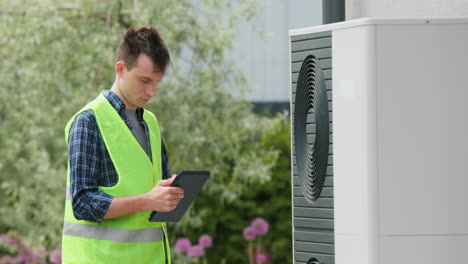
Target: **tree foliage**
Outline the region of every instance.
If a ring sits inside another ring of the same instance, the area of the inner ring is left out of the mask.
[[[179,224],[172,226],[177,233],[206,229],[217,232],[213,227],[225,220],[220,216],[248,192],[250,186],[271,180],[271,170],[279,155],[278,151],[262,142],[265,132],[275,127],[281,118],[258,117],[250,112],[251,106],[242,96],[248,84],[243,76],[225,56],[236,33],[236,25],[239,21],[252,18],[256,10],[252,2],[168,0],[99,1],[81,0],[54,1],[50,0],[8,0],[0,2],[0,122],[0,234],[13,229],[30,239],[51,248],[59,246],[63,219],[67,159],[63,128],[70,117],[87,102],[91,100],[102,90],[110,88],[114,77],[113,65],[117,46],[122,35],[130,25],[154,25],[162,34],[171,52],[172,64],[157,92],[157,96],[148,106],[158,117],[165,142],[168,147],[173,174],[185,169],[196,170],[211,170],[212,176],[201,197]],[[241,96],[232,96],[233,91]]]
[[[273,263],[292,263],[291,211],[290,142],[290,124],[286,116],[278,116],[270,127],[262,132],[259,148],[275,149],[279,155],[275,164],[271,171],[271,179],[266,183],[257,182],[248,186],[248,191],[243,192],[238,198],[221,210],[216,209],[221,204],[209,196],[198,197],[196,206],[200,207],[207,213],[201,228],[190,228],[183,232],[179,232],[180,236],[188,236],[192,241],[196,241],[197,237],[204,233],[212,234],[214,242],[213,248],[207,249],[209,263],[222,263],[223,258],[229,263],[248,263],[246,250],[248,243],[243,236],[243,229],[248,226],[254,218],[261,217],[268,221],[270,225],[269,233],[260,238],[265,250],[273,259]]]

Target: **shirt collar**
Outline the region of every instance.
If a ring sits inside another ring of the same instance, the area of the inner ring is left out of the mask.
[[[103,95],[109,102],[116,111],[120,114],[122,114],[126,108],[124,103],[123,102],[113,91],[109,90],[105,90],[104,92],[103,90]],[[139,121],[142,121],[143,119],[143,108],[137,108],[136,110],[136,114]]]

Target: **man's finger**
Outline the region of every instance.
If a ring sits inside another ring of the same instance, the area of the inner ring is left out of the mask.
[[[168,190],[172,193],[177,194],[183,194],[184,192],[184,190],[182,188],[178,187],[170,187],[170,190]]]

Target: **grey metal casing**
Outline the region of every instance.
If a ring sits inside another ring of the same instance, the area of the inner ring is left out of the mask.
[[[294,117],[294,106],[295,102],[297,81],[302,64],[306,57],[312,55],[318,59],[323,75],[328,96],[330,113],[329,117],[330,121],[329,154],[327,171],[323,190],[318,200],[312,203],[308,202],[302,192],[297,171],[296,158],[294,144],[294,132],[292,136],[292,148],[293,184],[292,197],[293,203],[292,207],[293,213],[293,241],[294,257],[295,263],[306,263],[312,256],[322,263],[334,264],[334,239],[333,184],[332,129],[332,118],[331,114],[332,104],[332,86],[331,75],[332,71],[331,36],[331,32],[320,32],[322,33],[309,34],[291,37],[291,107],[291,117]],[[309,138],[315,138],[315,124],[309,120],[307,124],[307,133]],[[292,131],[294,130],[294,123],[292,123]]]

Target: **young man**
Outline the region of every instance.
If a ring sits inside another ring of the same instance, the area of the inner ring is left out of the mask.
[[[151,211],[172,211],[183,197],[183,189],[169,186],[172,182],[166,150],[160,135],[158,123],[154,114],[143,108],[156,93],[156,89],[170,61],[168,49],[155,27],[129,28],[125,34],[118,48],[115,66],[115,80],[111,89],[103,92],[71,118],[65,129],[65,137],[68,144],[69,164],[62,245],[62,263],[170,263],[170,255],[165,223],[148,221]]]

